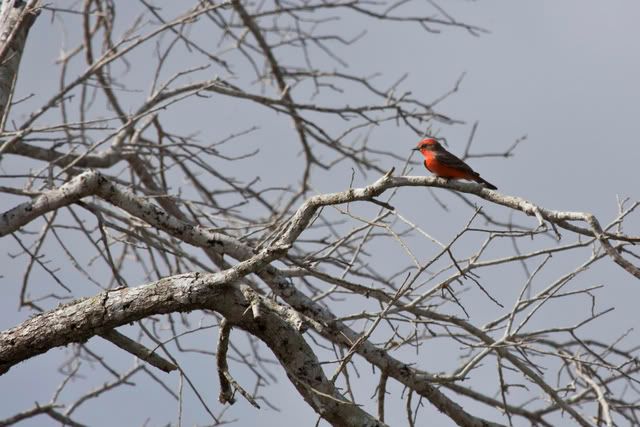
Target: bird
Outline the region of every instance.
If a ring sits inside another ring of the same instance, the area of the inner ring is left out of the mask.
[[[483,184],[488,188],[497,191],[497,187],[484,179],[468,165],[457,157],[448,151],[434,138],[426,138],[421,140],[413,150],[418,151],[424,156],[424,167],[437,176],[448,179],[464,179],[474,181]]]

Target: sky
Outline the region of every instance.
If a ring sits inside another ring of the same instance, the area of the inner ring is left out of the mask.
[[[382,82],[391,82],[403,74],[409,73],[401,87],[422,100],[437,99],[464,75],[458,91],[438,105],[438,111],[464,121],[458,125],[443,125],[437,131],[448,140],[450,152],[462,153],[474,123],[478,125],[471,153],[500,152],[525,135],[512,158],[472,158],[469,163],[504,193],[520,196],[550,209],[590,211],[606,223],[617,214],[617,197],[639,199],[637,169],[640,156],[640,83],[640,56],[638,52],[640,3],[629,0],[598,1],[590,0],[540,1],[454,0],[440,4],[460,21],[486,28],[490,33],[476,37],[461,29],[443,28],[441,34],[429,34],[410,24],[379,25],[367,20],[366,34],[347,57],[351,72],[380,72]],[[17,366],[0,379],[0,418],[4,418],[18,408],[28,409],[35,400],[46,404],[61,377],[55,372],[69,350],[57,349]],[[32,28],[21,68],[17,94],[53,92],[58,86],[58,75],[54,62],[60,53],[62,37],[59,24],[44,12]],[[140,395],[125,387],[113,393],[105,403],[90,405],[77,418],[92,425],[143,425],[146,411],[152,426],[176,418],[176,403],[166,395]],[[241,421],[236,425],[280,426],[283,419],[295,419],[302,425],[314,425],[316,418],[288,382],[282,380],[268,392],[280,412],[267,408],[258,412],[241,399],[229,410]],[[634,305],[640,295],[634,280],[615,265],[594,269],[590,282],[606,282],[609,290],[601,299],[621,313],[598,326],[605,334],[608,327],[616,327],[616,333],[638,326]],[[291,179],[291,168],[273,167],[276,163],[295,165],[300,159],[296,141],[271,124],[268,116],[256,116],[256,123],[261,126],[259,146],[265,156],[255,171],[273,185],[282,185]],[[230,125],[225,131],[243,128],[242,112],[220,103],[204,103],[192,111],[177,105],[172,119],[186,127],[209,129],[221,124]],[[25,319],[26,311],[14,314],[22,270],[11,268],[14,261],[5,253],[17,250],[14,243],[6,237],[7,250],[0,251],[0,328],[6,329]],[[405,155],[417,143],[414,133],[400,126],[386,126],[370,134],[372,146]],[[188,371],[212,406],[217,406],[217,375],[210,359],[194,355],[188,359]],[[414,221],[442,220],[444,214],[426,202],[418,189],[408,190],[398,198]],[[315,171],[316,192],[344,190],[351,169],[346,166],[331,173]],[[112,350],[109,345],[92,339],[93,349],[106,351],[114,365],[131,366],[133,360],[125,353]],[[462,216],[433,231],[445,241],[464,221]],[[192,405],[185,413],[185,426],[205,423],[201,409]],[[446,427],[453,424],[432,408],[424,409],[433,415],[434,425]],[[480,303],[474,315],[491,317],[491,304]],[[369,183],[378,177],[356,175],[355,186]],[[3,211],[14,205],[16,199],[6,198],[0,202]],[[73,390],[80,391],[92,386],[90,377]],[[143,411],[128,411],[132,396]],[[368,389],[359,390],[362,396],[373,395],[374,377]],[[37,418],[19,425],[38,426],[45,418]],[[433,356],[447,359],[441,350],[429,349]],[[535,219],[519,216],[520,223],[535,224]],[[388,168],[399,165],[387,158],[381,166]],[[7,155],[0,165],[6,172],[10,168]],[[548,275],[565,271],[561,262]],[[389,413],[399,417],[403,408],[391,408]],[[555,320],[566,314],[552,311],[548,314]],[[257,145],[250,139],[243,142],[248,150]],[[442,197],[456,207],[456,200],[444,193]],[[402,425],[405,420],[388,419],[391,425]],[[398,394],[403,390],[395,383],[390,390]],[[630,230],[638,229],[638,221],[629,222]],[[356,24],[352,34],[360,33]]]

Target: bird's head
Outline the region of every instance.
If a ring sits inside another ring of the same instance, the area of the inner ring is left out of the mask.
[[[437,140],[433,138],[425,138],[420,141],[417,146],[412,150],[417,151],[419,151],[423,153],[427,151],[433,151],[437,150],[441,148],[441,146]]]

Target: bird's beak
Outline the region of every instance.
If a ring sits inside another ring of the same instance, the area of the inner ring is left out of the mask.
[[[414,148],[410,151],[420,151],[420,149],[418,148]]]

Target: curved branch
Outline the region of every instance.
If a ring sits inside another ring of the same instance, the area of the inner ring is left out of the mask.
[[[326,420],[334,425],[382,427],[382,423],[342,396],[324,374],[317,358],[296,327],[265,307],[258,318],[254,318],[250,309],[251,303],[244,295],[239,286],[232,285],[243,274],[247,274],[257,268],[253,267],[242,272],[237,267],[215,274],[190,273],[165,278],[139,287],[110,290],[89,298],[78,300],[32,318],[9,330],[0,333],[0,373],[6,373],[11,366],[54,348],[76,342],[82,342],[107,330],[139,320],[152,315],[206,309],[214,310],[223,315],[229,322],[259,338],[270,348],[285,369],[291,381],[310,406]]]

